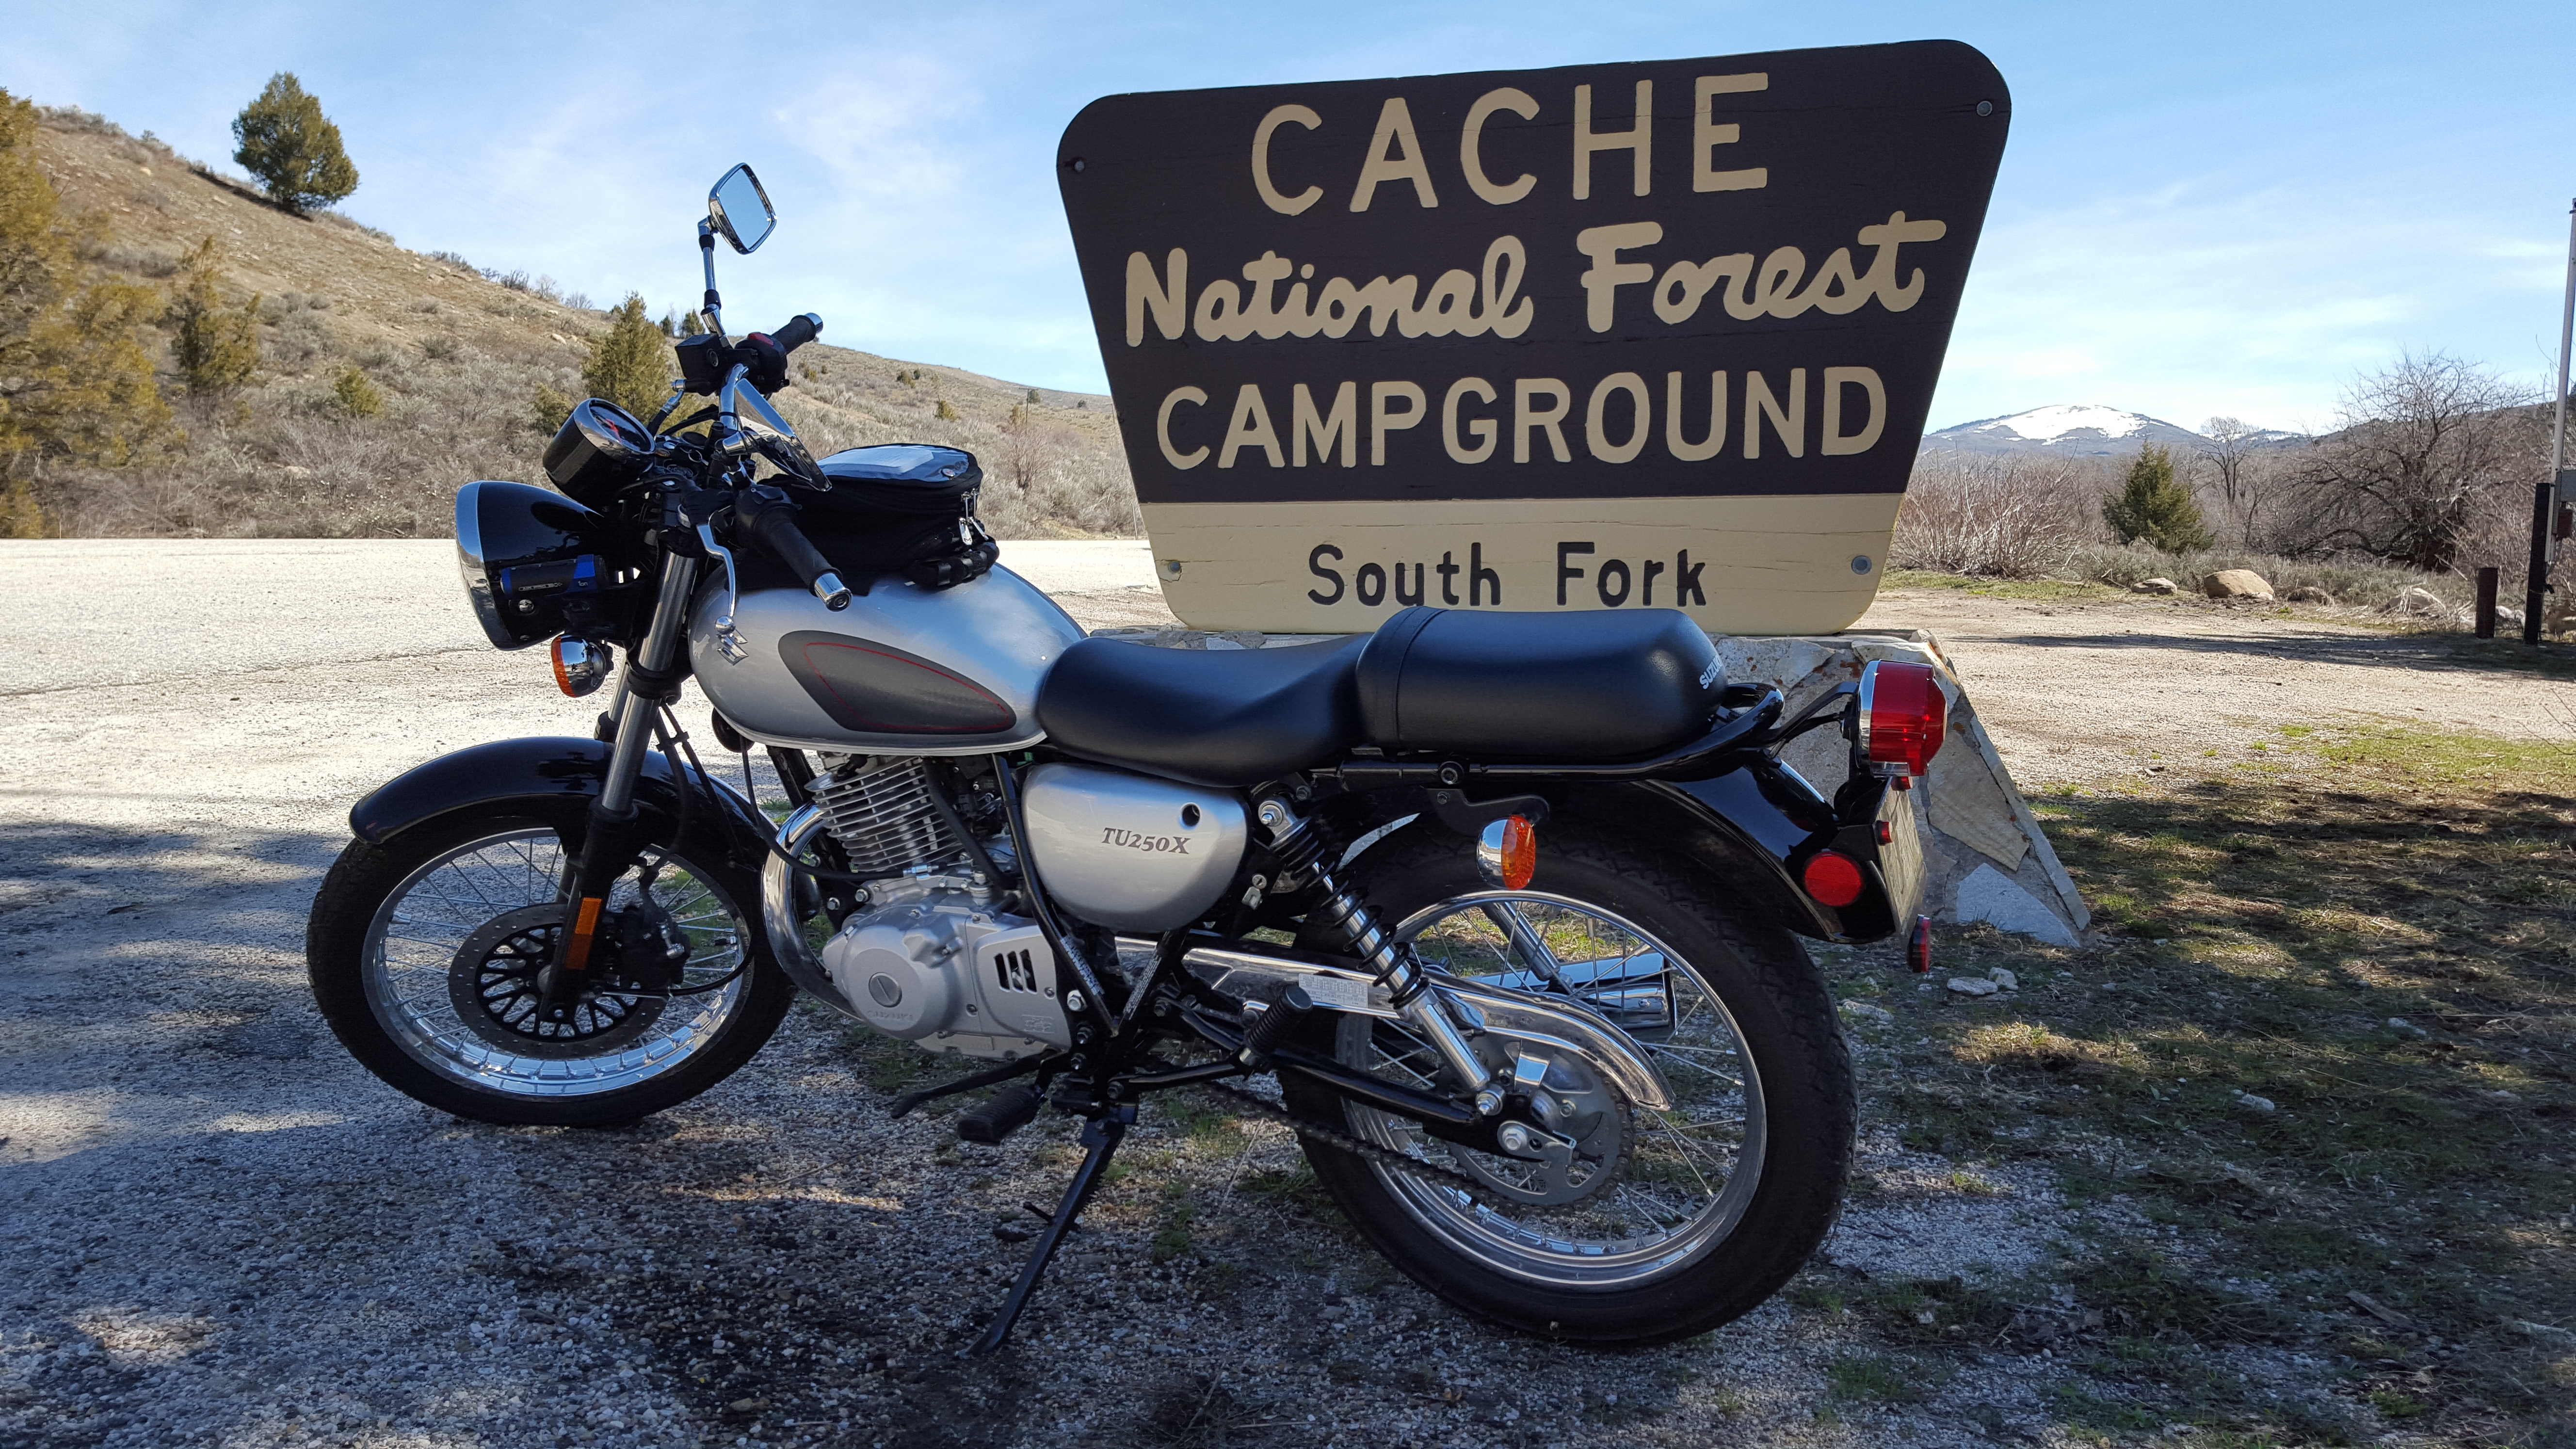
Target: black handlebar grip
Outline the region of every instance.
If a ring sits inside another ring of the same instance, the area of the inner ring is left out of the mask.
[[[809,312],[796,317],[770,335],[782,351],[790,353],[818,336],[824,325],[819,315]]]
[[[795,523],[796,505],[774,489],[750,488],[739,494],[734,511],[743,530],[788,568],[832,611],[845,610],[853,593]]]

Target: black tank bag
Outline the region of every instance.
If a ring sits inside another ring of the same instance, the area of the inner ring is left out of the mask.
[[[887,444],[850,449],[822,459],[819,466],[831,484],[827,490],[797,487],[787,490],[799,507],[796,523],[848,586],[864,595],[883,575],[896,574],[925,589],[944,589],[983,576],[998,559],[998,546],[974,515],[983,476],[973,454],[955,448],[921,444]],[[798,583],[773,561],[745,559],[748,587],[796,587]]]

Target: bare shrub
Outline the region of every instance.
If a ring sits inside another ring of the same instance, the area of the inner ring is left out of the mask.
[[[2305,452],[2295,477],[2304,513],[2299,552],[2363,551],[2418,570],[2449,571],[2499,496],[2528,481],[2540,462],[2543,427],[2527,393],[2479,365],[2436,352],[2406,355],[2387,370],[2359,378],[2340,404],[2344,427]]]
[[[1901,507],[1891,546],[1891,562],[1898,567],[2010,578],[2035,578],[2060,570],[2093,533],[2091,515],[2100,491],[2097,468],[2083,461],[2018,456],[1986,457],[1935,455],[1919,461]]]
[[[1025,403],[1014,406],[1005,422],[994,429],[999,443],[991,460],[996,480],[1025,493],[1051,470],[1057,461],[1073,447],[1076,438],[1069,428],[1048,422]]]
[[[2471,598],[2473,584],[2457,574],[2408,570],[2361,553],[2303,558],[2240,550],[2166,552],[2143,545],[2096,544],[2078,549],[2065,570],[2077,579],[2126,588],[2153,577],[2169,578],[2189,590],[2213,572],[2242,568],[2262,576],[2279,594],[2303,587],[2320,588],[2340,604],[2377,607],[2410,587],[2421,587],[2452,603]]]

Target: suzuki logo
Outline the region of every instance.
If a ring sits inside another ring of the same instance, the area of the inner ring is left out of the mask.
[[[1102,844],[1149,853],[1187,854],[1188,838],[1171,836],[1148,836],[1137,832],[1111,827],[1103,829]]]

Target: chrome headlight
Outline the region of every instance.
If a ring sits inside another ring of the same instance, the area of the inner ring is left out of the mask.
[[[460,490],[456,498],[455,527],[459,571],[476,618],[494,647],[506,650],[521,648],[526,641],[516,638],[505,624],[492,580],[488,573],[480,523],[480,491],[488,485],[477,481]]]

